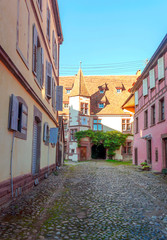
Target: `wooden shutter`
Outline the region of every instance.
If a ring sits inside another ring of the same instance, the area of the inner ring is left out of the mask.
[[[37,48],[37,63],[36,68],[37,78],[39,85],[41,83],[41,79],[40,81],[41,77],[41,66],[42,68],[41,61],[41,47]]]
[[[42,47],[41,50],[41,78],[40,76],[41,82],[41,88],[43,86],[44,82],[44,52]]]
[[[22,103],[22,107],[21,122],[21,133],[26,134],[27,130],[27,123],[28,115],[28,111],[27,107],[23,104]]]
[[[52,33],[52,51],[53,59],[55,59],[55,41],[54,30]]]
[[[18,129],[18,117],[19,103],[17,97],[12,94],[10,98],[9,114],[9,129],[12,130],[17,131]]]
[[[50,99],[52,96],[52,64],[47,61],[46,62],[46,77],[45,90],[46,96]]]
[[[154,67],[153,69],[149,71],[150,85],[150,89],[154,88],[155,86],[155,76]]]
[[[146,77],[144,80],[143,78],[143,96],[146,96],[148,93],[147,78]]]
[[[160,79],[164,78],[164,57],[162,57],[158,59],[158,80],[162,80]]]
[[[33,28],[33,64],[32,68],[33,66],[33,71],[36,76],[37,70],[37,44],[38,34],[34,23]]]
[[[136,91],[135,94],[135,105],[138,105],[138,91]]]
[[[57,50],[57,42],[55,38],[55,65],[57,69],[58,64],[57,63],[57,58],[58,60],[57,55],[58,55]]]
[[[63,86],[56,86],[56,111],[62,111],[63,103]]]
[[[55,82],[53,77],[52,82],[52,106],[55,111],[55,89],[56,91],[55,86]]]
[[[50,11],[48,5],[47,7],[47,34],[50,41]]]

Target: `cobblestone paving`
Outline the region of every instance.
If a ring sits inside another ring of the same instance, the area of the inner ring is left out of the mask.
[[[52,175],[25,197],[14,203],[0,218],[0,223],[1,239],[55,239],[59,240],[64,239],[126,239],[132,239],[148,240],[155,239],[160,240],[167,239],[167,179],[163,179],[163,177],[149,172],[139,172],[136,167],[128,166],[115,166],[111,163],[101,162],[86,162],[63,168],[60,172],[59,176]]]

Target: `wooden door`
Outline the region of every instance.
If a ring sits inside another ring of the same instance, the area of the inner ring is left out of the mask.
[[[87,152],[87,147],[80,147],[80,159],[81,161],[86,160]]]
[[[135,148],[135,165],[138,165],[138,150],[139,149]]]

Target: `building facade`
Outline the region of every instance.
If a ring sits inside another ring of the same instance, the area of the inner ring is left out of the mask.
[[[135,96],[135,120],[134,133],[135,131],[134,139],[133,160],[135,165],[140,165],[140,163],[145,161],[151,166],[153,171],[160,171],[164,168],[167,168],[167,113],[166,109],[167,103],[167,34],[148,63],[132,89],[132,92]]]
[[[0,151],[1,155],[0,168],[0,205],[5,203],[37,184],[49,174],[56,167],[57,152],[55,142],[50,140],[51,132],[54,138],[57,131],[54,130],[58,128],[58,109],[56,105],[56,90],[59,83],[59,47],[63,40],[57,0],[13,0],[11,4],[7,4],[5,0],[0,1],[0,2],[0,14],[1,18],[0,25],[0,85],[1,92],[0,97],[1,104],[0,105],[1,116],[0,121]]]
[[[80,147],[77,147],[77,142],[75,138],[75,132],[78,131],[91,129],[94,131],[109,131],[116,130],[125,133],[132,133],[132,125],[131,123],[133,118],[131,113],[123,111],[121,107],[125,100],[130,94],[128,90],[136,80],[137,75],[129,76],[84,76],[80,68],[76,76],[68,77],[60,77],[60,84],[64,86],[63,95],[63,111],[59,113],[64,117],[65,141],[65,158],[73,161],[84,160],[94,158],[107,158],[107,151],[101,146],[98,148],[90,143],[90,139],[86,138],[82,139]],[[128,137],[126,145],[116,152],[115,159],[132,159],[132,147],[133,137]]]

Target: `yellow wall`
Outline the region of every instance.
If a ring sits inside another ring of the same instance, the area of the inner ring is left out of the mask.
[[[53,19],[53,13],[50,5],[50,1],[44,0],[43,3],[43,11],[41,16],[37,4],[37,0],[20,0],[20,8],[19,15],[20,13],[19,37],[20,41],[18,45],[21,52],[25,59],[27,58],[27,49],[28,37],[26,29],[28,29],[28,13],[27,9],[28,7],[30,17],[29,28],[29,64],[27,67],[16,48],[17,36],[17,30],[18,0],[0,0],[0,41],[1,45],[4,50],[39,97],[57,121],[57,112],[54,112],[52,108],[51,100],[46,100],[45,93],[46,60],[51,61],[53,68],[52,75],[55,79],[58,74],[58,69],[55,68],[52,53],[52,31],[54,28],[55,36],[58,43],[58,38]],[[24,174],[31,173],[32,155],[33,127],[33,117],[34,105],[41,111],[42,115],[41,142],[41,153],[40,168],[46,167],[48,163],[48,146],[45,146],[43,140],[43,126],[44,122],[48,122],[50,127],[56,127],[56,125],[48,115],[24,88],[12,74],[2,62],[0,62],[0,108],[0,154],[1,152],[0,161],[0,182],[10,178],[10,162],[12,143],[12,132],[8,130],[8,123],[9,101],[11,94],[22,97],[28,106],[28,117],[27,136],[27,140],[23,140],[15,137],[13,157],[13,178]],[[34,75],[32,72],[32,62],[33,24],[35,23],[38,33],[40,39],[41,45],[44,50],[44,87],[41,91],[34,79]],[[51,12],[50,43],[49,43],[46,36],[46,21],[47,1]],[[56,159],[56,147],[52,148],[51,144],[49,147],[50,165],[55,163]],[[35,10],[34,12],[31,2],[34,2]],[[35,12],[36,10],[37,17],[35,17]],[[39,30],[42,29],[43,33]]]

